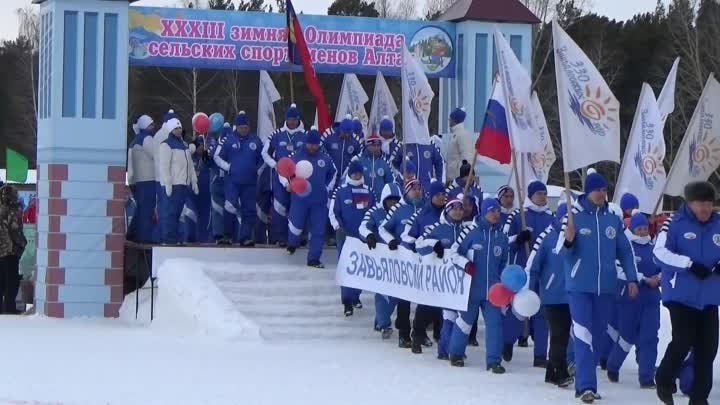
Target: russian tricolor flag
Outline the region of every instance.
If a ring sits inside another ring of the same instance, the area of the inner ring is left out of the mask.
[[[489,100],[483,125],[475,146],[476,150],[479,155],[485,156],[497,161],[502,164],[509,164],[511,161],[511,150],[510,141],[507,123],[506,110],[504,104],[504,96],[502,86],[496,80],[492,94]]]

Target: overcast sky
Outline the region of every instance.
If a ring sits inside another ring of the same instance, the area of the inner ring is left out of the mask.
[[[622,20],[629,18],[638,13],[650,11],[655,8],[656,0],[593,0],[594,6],[594,10],[597,14],[606,15],[611,18]],[[18,28],[16,9],[28,6],[32,0],[0,0],[0,39],[12,39],[17,36]],[[307,14],[326,14],[328,6],[332,3],[332,0],[294,0],[295,10],[302,11]],[[140,0],[133,5],[171,6],[179,4],[181,0]],[[424,0],[418,0],[418,4],[422,4]],[[671,0],[662,0],[667,4]]]

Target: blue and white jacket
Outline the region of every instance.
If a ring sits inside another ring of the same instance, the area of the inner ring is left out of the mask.
[[[443,166],[443,161],[442,156],[438,148],[433,144],[423,145],[414,143],[406,145],[407,157],[414,164],[417,169],[417,178],[420,182],[424,190],[429,190],[430,183],[434,180],[442,181],[444,179]],[[403,155],[402,157],[403,148],[398,148],[391,160],[393,167],[400,172],[402,171]]]
[[[699,222],[688,206],[684,205],[666,221],[656,239],[654,250],[654,256],[662,271],[661,278],[662,302],[676,302],[698,309],[702,309],[708,306],[720,306],[720,276],[713,274],[704,280],[698,278],[688,270],[694,261],[700,263],[711,269],[720,261],[720,215],[713,213],[709,221],[703,224]]]
[[[193,190],[197,190],[197,179],[191,154],[187,146],[183,140],[176,136],[171,135],[159,146],[159,153],[160,181],[162,185],[175,185],[191,186]]]
[[[291,198],[300,198],[304,201],[310,203],[320,203],[327,204],[329,195],[334,188],[336,174],[336,170],[330,157],[320,149],[316,153],[312,154],[308,153],[304,147],[292,155],[291,158],[296,164],[302,160],[307,160],[312,164],[313,168],[312,174],[307,180],[311,189],[310,195],[303,197],[299,197],[293,192]],[[289,183],[286,178],[279,176],[280,183],[285,186]]]
[[[659,288],[651,288],[643,281],[647,278],[650,278],[660,273],[660,266],[655,262],[653,254],[654,244],[649,236],[643,237],[635,235],[627,228],[625,234],[632,244],[635,256],[635,259],[638,272],[639,286],[639,294],[637,299],[631,299],[628,294],[626,288],[621,292],[621,296],[624,301],[631,300],[642,303],[649,303],[656,304],[660,302],[661,295]]]
[[[242,185],[252,185],[256,184],[260,174],[259,170],[263,163],[263,158],[261,153],[263,146],[259,138],[254,134],[248,134],[244,137],[234,131],[226,137],[223,142],[216,147],[214,151],[213,159],[217,166],[229,173],[230,178],[235,184]]]
[[[274,131],[264,143],[261,154],[265,162],[269,167],[274,169],[280,159],[287,157],[295,152],[303,149],[305,133],[304,127],[301,121],[297,128],[293,129],[289,129],[286,125]]]
[[[637,282],[637,271],[633,249],[624,232],[622,220],[608,209],[607,202],[598,207],[587,200],[587,195],[581,195],[574,204],[572,210],[574,215],[575,233],[575,239],[569,248],[564,246],[565,238],[565,229],[569,217],[564,217],[560,234],[554,251],[562,255],[564,259],[566,276],[566,285],[568,292],[617,295],[618,270],[615,265],[618,259],[628,282]]]
[[[343,185],[335,190],[330,202],[329,213],[329,219],[333,229],[337,230],[341,228],[345,231],[346,235],[358,238],[360,237],[359,231],[361,226],[361,223],[366,213],[374,204],[374,198],[369,189],[364,183],[362,179],[358,180],[353,180],[348,177]]]
[[[402,244],[409,249],[415,244],[417,238],[419,238],[428,227],[437,222],[440,221],[441,216],[443,215],[444,207],[435,207],[429,198],[422,210],[418,211],[409,219],[409,223],[406,225],[401,237]]]
[[[462,268],[470,261],[475,265],[475,274],[472,278],[470,294],[470,300],[477,302],[487,300],[490,287],[500,281],[501,273],[507,264],[507,258],[508,242],[507,237],[502,231],[500,223],[492,225],[483,218],[475,224],[463,228],[458,239],[451,249],[456,253],[452,257],[453,262]]]
[[[446,189],[446,194],[449,196],[457,196],[463,193],[466,181],[466,177],[459,177],[452,182]],[[468,188],[467,196],[474,198],[476,202],[484,200],[483,193],[480,187],[472,183]]]
[[[216,164],[214,160],[214,156],[216,151],[224,142],[227,136],[231,134],[232,129],[228,127],[224,127],[218,134],[216,138],[212,136],[207,136],[206,146],[208,154],[211,158],[207,161],[210,172],[210,182],[212,183],[216,181],[221,180],[228,174]]]
[[[433,253],[433,248],[438,241],[441,242],[443,247],[449,251],[450,249],[460,236],[460,234],[464,227],[472,224],[465,224],[461,221],[453,221],[446,212],[441,215],[440,221],[428,226],[422,234],[416,241],[416,252],[424,256]]]
[[[154,155],[155,151],[155,145],[152,132],[146,129],[141,129],[135,136],[131,142],[128,149],[128,166],[127,170],[128,184],[133,185],[136,183],[156,180]]]
[[[347,169],[352,159],[360,153],[360,141],[355,135],[351,135],[344,139],[340,136],[339,131],[334,131],[323,138],[321,146],[331,158],[337,170],[336,186],[341,186],[340,178],[344,178],[346,169]]]
[[[517,235],[522,231],[522,224],[520,210],[516,208],[507,218],[502,231],[508,236],[510,247],[510,263],[519,265],[524,267],[527,262],[528,254],[524,245],[516,242]],[[554,223],[555,217],[551,211],[546,206],[542,207],[536,205],[528,198],[526,198],[524,206],[525,217],[527,230],[531,232],[531,238],[528,243],[532,246],[532,242],[538,238],[541,232]]]
[[[549,226],[539,234],[534,244],[526,265],[526,272],[529,273],[529,288],[534,291],[538,292],[543,305],[567,304],[568,300],[567,291],[565,285],[565,275],[563,258],[553,251],[557,243],[559,233],[556,227],[559,228],[559,224],[553,226]]]
[[[380,236],[380,226],[385,219],[389,211],[386,211],[384,205],[386,198],[394,197],[401,200],[402,196],[400,188],[397,184],[389,183],[383,189],[381,198],[377,204],[366,212],[361,223],[359,231],[360,239],[364,242],[369,234],[374,234],[379,242],[389,242]]]
[[[411,224],[410,220],[415,214],[421,210],[425,203],[424,199],[420,199],[413,203],[406,198],[404,200],[392,207],[380,227],[380,236],[388,243],[393,240],[395,240],[399,243],[401,242],[402,236],[407,226]]]
[[[362,165],[364,170],[364,181],[366,185],[368,185],[376,201],[380,201],[382,192],[385,185],[393,182],[393,178],[392,169],[382,155],[378,156],[374,156],[366,150],[359,159],[359,161]]]

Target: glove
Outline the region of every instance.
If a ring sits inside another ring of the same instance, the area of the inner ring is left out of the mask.
[[[475,274],[475,267],[473,263],[472,262],[468,262],[465,266],[464,268],[464,272],[469,275],[472,276],[476,275]]]
[[[374,234],[370,233],[366,238],[366,243],[369,249],[371,250],[375,249],[377,244],[377,240]]]
[[[706,279],[711,273],[711,271],[701,263],[693,262],[689,270],[697,277],[702,280]]]
[[[529,229],[525,229],[518,234],[516,240],[519,243],[524,243],[530,241],[531,237],[531,233]]]
[[[441,241],[437,241],[433,248],[433,250],[438,258],[442,259],[444,256],[444,246],[443,246]]]
[[[172,185],[166,184],[165,187],[165,191],[167,196],[170,197],[172,194]]]
[[[388,247],[391,251],[393,251],[397,250],[398,246],[398,244],[397,240],[394,239],[390,241],[389,240]]]
[[[194,194],[197,195],[199,194],[199,190],[198,185],[197,183],[192,183],[192,189]]]

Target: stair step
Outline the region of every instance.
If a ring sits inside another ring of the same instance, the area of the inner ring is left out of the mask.
[[[263,319],[267,317],[286,318],[296,317],[297,318],[331,317],[340,314],[344,317],[343,308],[338,299],[334,304],[321,306],[311,305],[306,305],[302,306],[298,305],[293,306],[272,304],[270,305],[260,305],[256,304],[244,305],[235,305],[246,316],[253,318]],[[356,309],[354,313],[368,312],[374,316],[374,308],[364,308],[362,309]]]
[[[267,326],[283,326],[314,329],[312,328],[336,328],[359,329],[368,328],[372,329],[374,320],[374,313],[370,313],[364,314],[357,310],[354,315],[350,317],[345,317],[343,313],[339,311],[336,315],[311,316],[312,314],[302,318],[294,317],[289,318],[281,317],[269,317],[262,319],[255,318],[256,322],[262,327]]]
[[[304,270],[293,270],[285,269],[281,271],[274,271],[262,272],[258,271],[246,272],[235,272],[207,271],[208,276],[217,282],[260,282],[258,281],[269,282],[283,281],[285,282],[303,280],[318,280],[322,281],[335,282],[335,273],[322,270],[317,271],[302,269]]]

